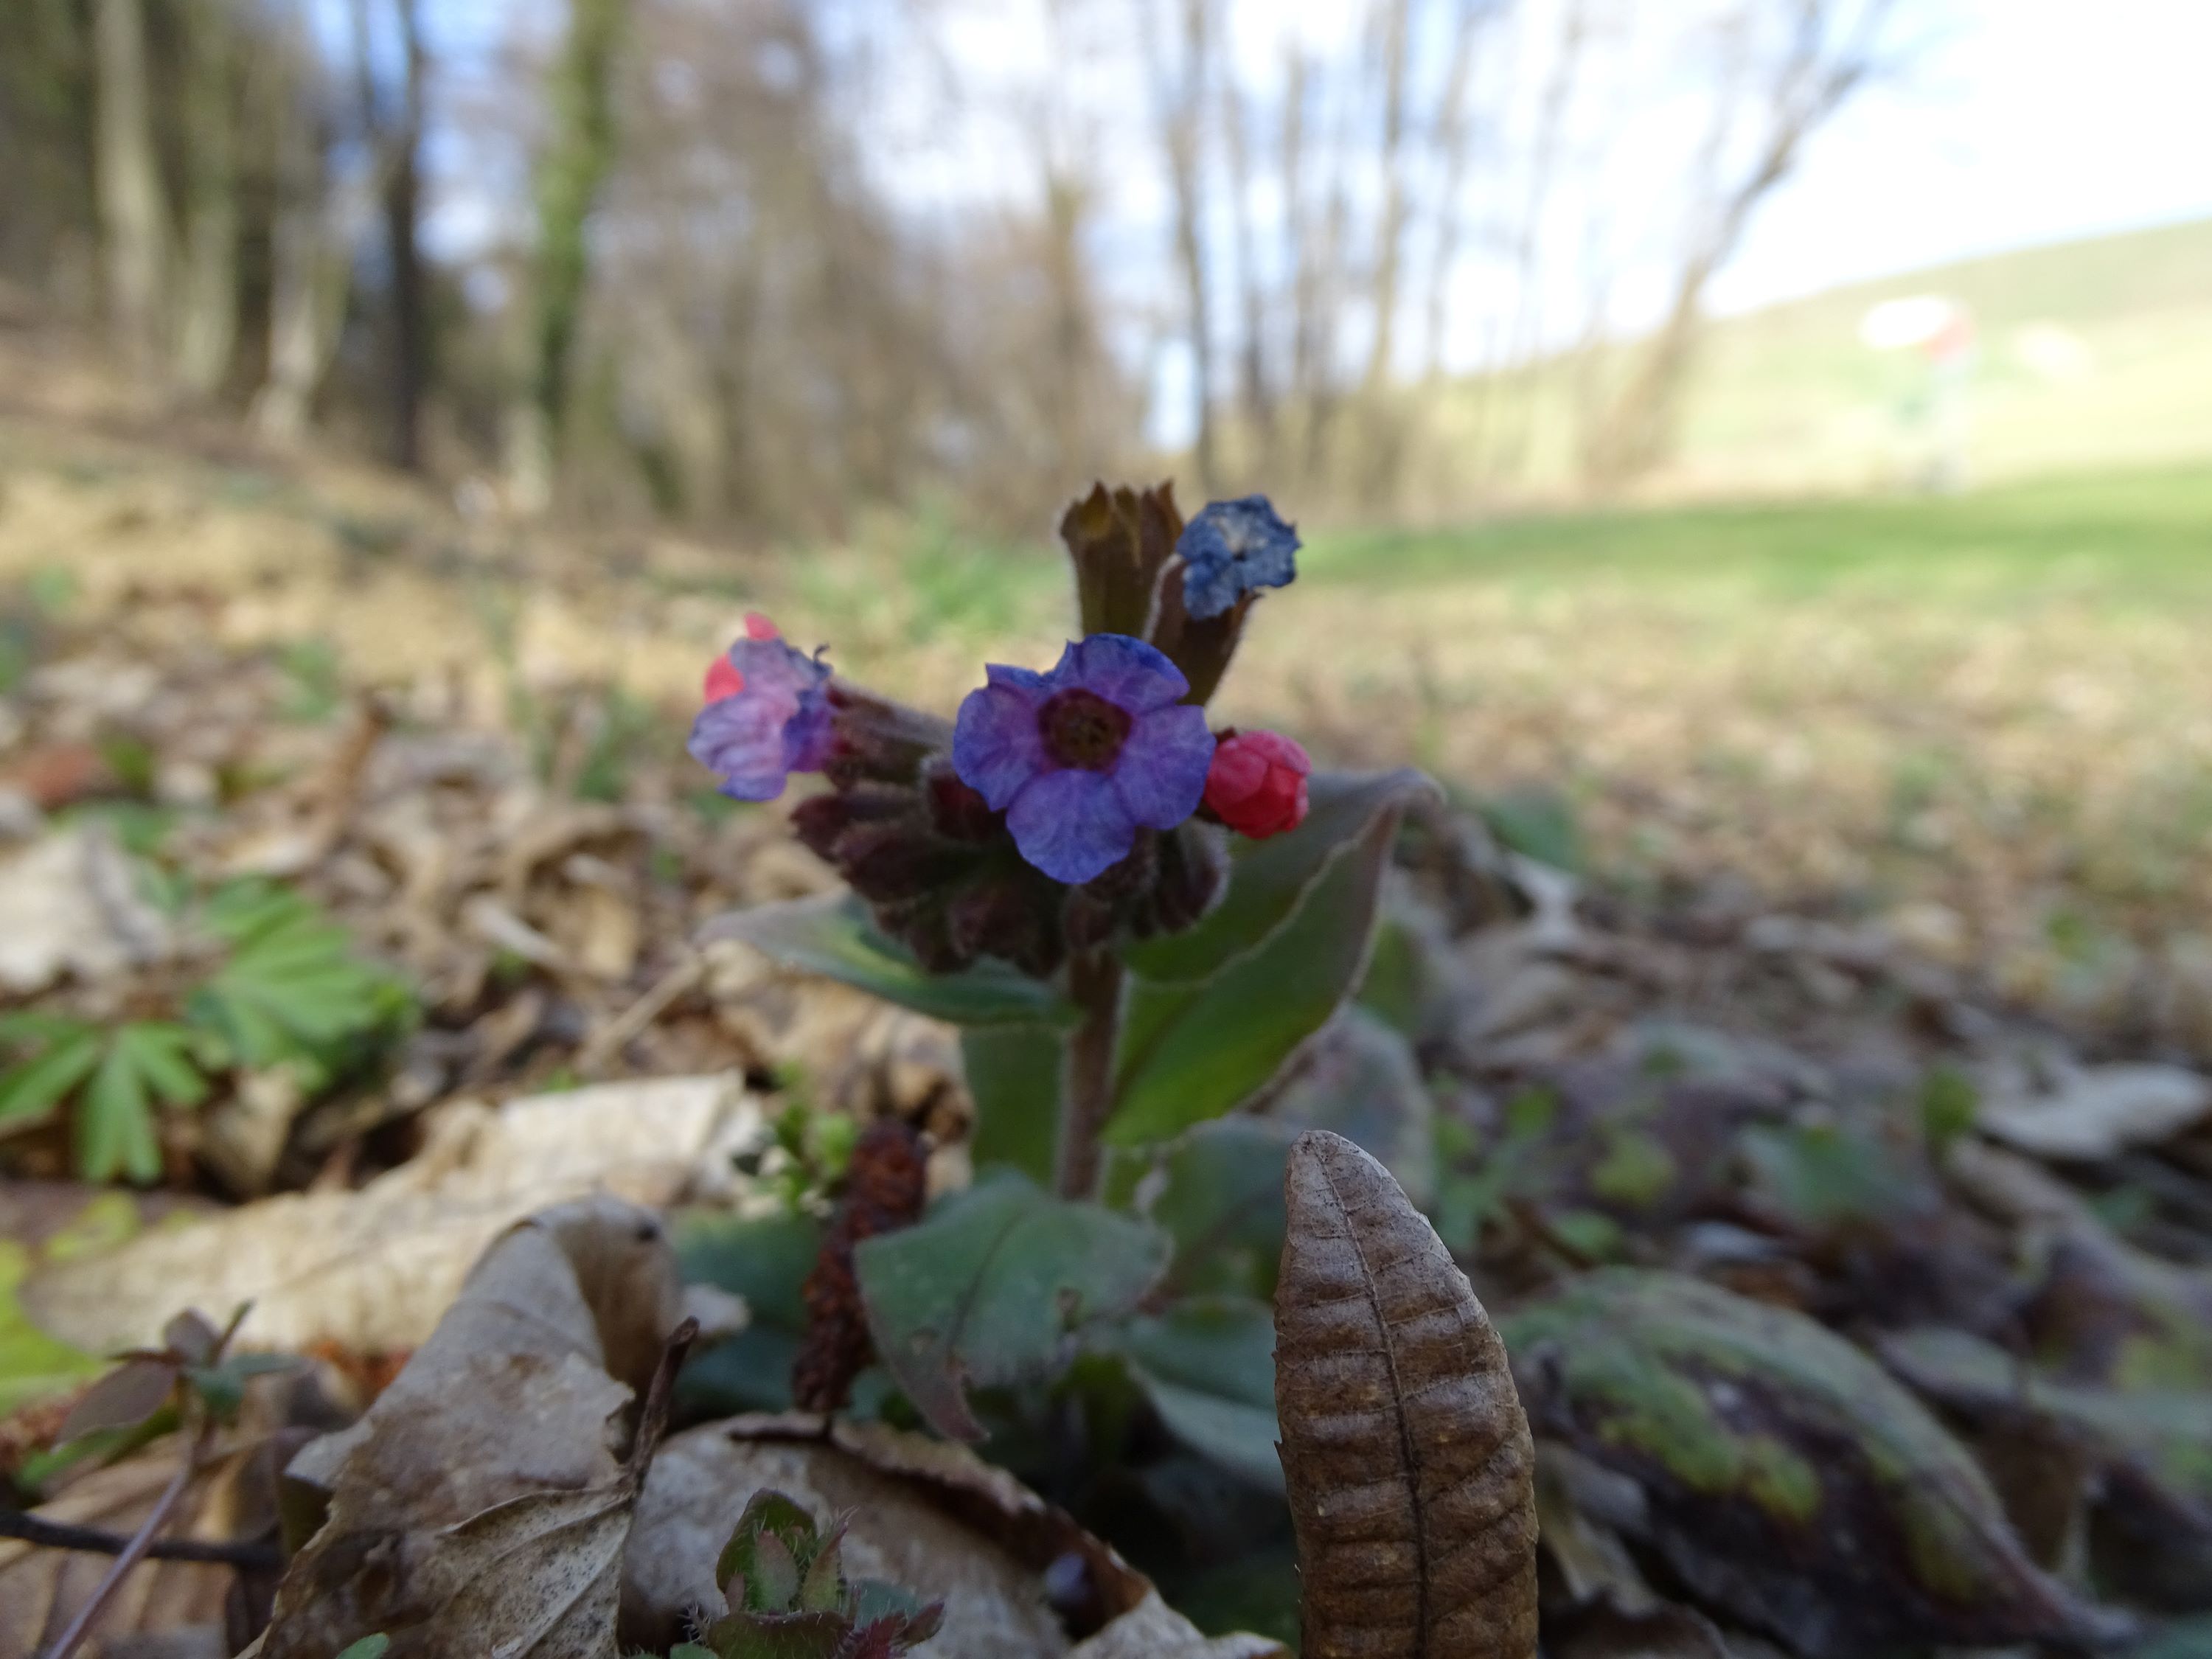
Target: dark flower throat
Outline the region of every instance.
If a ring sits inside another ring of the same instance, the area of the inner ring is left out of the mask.
[[[1130,714],[1095,693],[1079,688],[1057,692],[1043,703],[1038,716],[1040,732],[1047,755],[1059,766],[1100,771],[1109,769],[1118,758],[1133,723]]]

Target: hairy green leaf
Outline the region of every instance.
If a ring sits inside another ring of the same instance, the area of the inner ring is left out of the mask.
[[[1115,1345],[1129,1361],[1133,1374],[1167,1428],[1188,1446],[1257,1487],[1279,1493],[1284,1490],[1274,1397],[1273,1315],[1267,1303],[1243,1297],[1190,1297],[1174,1304],[1162,1315],[1134,1317],[1115,1334]]]
[[[702,938],[739,939],[787,967],[823,975],[929,1016],[966,1026],[1073,1024],[1078,1013],[1046,984],[990,958],[962,973],[930,975],[900,945],[876,929],[860,902],[848,896],[836,895],[766,905],[726,914],[707,924]]]
[[[1368,840],[1378,818],[1395,819],[1413,799],[1434,793],[1435,786],[1422,773],[1408,769],[1379,774],[1317,773],[1309,781],[1309,816],[1296,830],[1262,841],[1237,841],[1227,889],[1220,902],[1191,930],[1135,945],[1126,956],[1132,972],[1153,983],[1182,983],[1208,979],[1290,921],[1328,866]]]
[[[916,1407],[939,1431],[957,1438],[978,1439],[983,1431],[965,1401],[968,1388],[1006,1384],[1048,1374],[1064,1356],[1067,1334],[1086,1324],[1127,1312],[1167,1266],[1169,1240],[1152,1224],[1091,1205],[1056,1198],[1011,1170],[992,1176],[948,1201],[918,1225],[865,1241],[854,1251],[855,1264],[878,1355]]]
[[[1130,1206],[1167,1231],[1175,1243],[1166,1285],[1175,1294],[1233,1293],[1264,1298],[1272,1297],[1284,1235],[1283,1171],[1293,1129],[1271,1119],[1235,1115],[1198,1125],[1176,1139],[1132,1159],[1136,1166],[1122,1174]]]
[[[793,1404],[791,1377],[807,1322],[802,1286],[820,1251],[823,1224],[808,1214],[787,1212],[742,1218],[720,1211],[680,1211],[672,1218],[672,1235],[684,1280],[708,1283],[744,1298],[751,1316],[745,1328],[715,1344],[685,1366],[676,1384],[679,1407],[688,1414],[726,1414],[745,1411],[787,1411]]]
[[[971,1027],[961,1035],[964,1073],[977,1115],[970,1149],[976,1166],[1006,1164],[1041,1182],[1050,1180],[1054,1161],[1062,1081],[1063,1038],[1054,1029],[1036,1024]]]
[[[1376,919],[1381,883],[1405,796],[1385,796],[1353,840],[1340,846],[1283,923],[1206,979],[1164,981],[1136,977],[1128,992],[1117,1064],[1117,1107],[1107,1138],[1120,1146],[1160,1139],[1227,1111],[1261,1091],[1340,1006],[1361,977]]]

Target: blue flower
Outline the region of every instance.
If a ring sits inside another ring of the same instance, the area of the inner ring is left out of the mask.
[[[756,629],[749,619],[749,636],[735,641],[726,656],[730,672],[710,671],[708,703],[696,717],[687,747],[692,757],[721,778],[720,792],[736,799],[762,801],[781,795],[790,774],[819,770],[828,757],[831,742],[831,713],[827,689],[832,672],[825,663],[797,650],[769,631]]]
[[[955,772],[1006,820],[1023,858],[1053,878],[1073,884],[1089,881],[1130,854],[1139,827],[1169,830],[1188,818],[1200,805],[1215,744],[1202,709],[1182,702],[1190,687],[1182,672],[1156,647],[1123,635],[1097,634],[1068,644],[1058,665],[1047,674],[997,664],[988,665],[986,685],[966,696],[957,716],[953,749]]]
[[[1256,588],[1285,586],[1296,578],[1295,553],[1301,544],[1294,527],[1280,518],[1266,496],[1255,495],[1236,500],[1210,503],[1187,525],[1176,548],[1184,565],[1183,599],[1187,612],[1196,619],[1212,618],[1229,610],[1241,597]]]

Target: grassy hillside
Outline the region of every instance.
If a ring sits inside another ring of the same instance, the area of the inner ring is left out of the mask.
[[[1984,482],[2051,472],[2158,465],[2212,456],[2212,220],[1998,255],[1846,287],[1712,324],[1686,404],[1680,453],[1655,484],[1661,494],[1707,496],[1881,488],[1914,476],[1928,459],[1933,438],[1913,409],[1927,391],[1926,369],[1914,353],[1875,354],[1858,342],[1859,320],[1874,303],[1931,293],[1963,301],[1977,318],[1979,345],[1964,399],[1967,477]],[[1437,457],[1495,450],[1498,432],[1528,431],[1525,482],[1544,494],[1571,482],[1576,386],[1590,365],[1565,359],[1503,381],[1462,383],[1437,413]],[[1425,506],[1444,518],[1468,509],[1447,493]],[[1613,354],[1597,373],[1617,374],[1622,359]]]
[[[1965,302],[1978,323],[1979,352],[1968,388],[1969,468],[1984,478],[2212,455],[2212,220],[1988,258],[1846,288],[1718,324],[1685,430],[1684,470],[1701,479],[1741,478],[1753,487],[1861,482],[1911,458],[1899,411],[1921,385],[1920,366],[1911,354],[1876,355],[1857,343],[1857,323],[1872,304],[1904,295],[1938,293]],[[2080,349],[2075,363],[2063,362],[2067,340]]]

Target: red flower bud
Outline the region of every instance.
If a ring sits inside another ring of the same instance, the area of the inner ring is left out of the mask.
[[[726,653],[717,657],[707,668],[704,684],[704,700],[709,704],[741,693],[745,686],[744,677]],[[778,629],[769,619],[757,612],[748,612],[744,618],[745,637],[757,641],[779,638]]]
[[[715,658],[707,670],[704,684],[704,696],[706,702],[712,703],[742,692],[745,684],[744,676],[726,654]]]
[[[1252,839],[1263,839],[1296,828],[1306,817],[1310,759],[1301,745],[1291,739],[1267,731],[1241,732],[1231,730],[1218,739],[1206,781],[1203,805],[1231,829]]]

